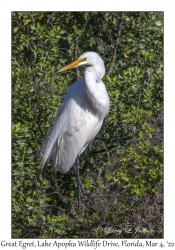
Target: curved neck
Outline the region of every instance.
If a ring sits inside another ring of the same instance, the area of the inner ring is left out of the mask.
[[[87,66],[84,73],[88,72],[92,72],[94,74],[96,82],[97,81],[98,82],[102,79],[105,74],[105,67],[102,68],[101,66],[99,71],[97,65],[96,67],[92,66],[88,66],[88,68]]]
[[[99,116],[101,116],[103,117],[108,113],[109,109],[109,100],[104,83],[101,80],[102,73],[99,78],[99,72],[93,67],[88,67],[85,69],[84,76],[85,86],[87,97],[91,106],[95,111],[96,114],[98,111]]]

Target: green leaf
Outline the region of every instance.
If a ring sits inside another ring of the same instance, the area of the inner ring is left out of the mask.
[[[162,24],[163,26],[162,21],[158,20],[160,21],[156,21],[155,24],[158,26],[162,26]]]

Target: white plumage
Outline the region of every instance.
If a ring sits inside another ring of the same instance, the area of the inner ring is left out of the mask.
[[[93,52],[86,52],[81,55],[78,60],[63,68],[60,72],[64,71],[68,69],[82,65],[87,65],[83,77],[73,84],[69,89],[62,103],[53,125],[44,144],[42,152],[42,165],[51,158],[53,159],[54,167],[62,173],[64,174],[69,171],[75,162],[76,158],[81,154],[96,135],[100,129],[104,118],[109,112],[110,103],[108,95],[104,84],[101,80],[105,73],[105,69],[103,61],[97,53]]]

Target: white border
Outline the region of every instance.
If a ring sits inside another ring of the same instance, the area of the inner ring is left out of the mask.
[[[175,211],[174,192],[175,194],[175,162],[174,158],[175,152],[175,105],[174,101],[175,89],[175,69],[174,56],[175,44],[174,33],[175,18],[174,11],[175,9],[173,0],[166,1],[156,0],[152,0],[142,1],[138,0],[112,1],[94,1],[90,0],[86,1],[71,0],[63,1],[54,0],[46,1],[26,1],[22,0],[18,1],[12,0],[8,0],[4,1],[1,1],[0,6],[1,11],[0,20],[0,74],[1,78],[0,87],[0,116],[1,120],[0,125],[0,155],[1,153],[0,162],[0,214],[0,241],[3,239],[10,241],[11,237],[11,48],[11,11],[95,11],[164,11],[164,26],[165,30],[164,35],[164,43],[165,47],[164,58],[164,63],[165,67],[164,74],[164,104],[165,109],[164,112],[164,140],[165,152],[164,169],[165,173],[164,184],[165,197],[164,204],[165,212],[164,216],[165,220],[165,224],[164,241],[173,241],[174,237]]]

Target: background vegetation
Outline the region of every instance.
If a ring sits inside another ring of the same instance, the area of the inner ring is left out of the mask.
[[[19,238],[136,238],[163,238],[163,232],[163,99],[163,12],[158,12],[12,12],[12,19],[12,149],[12,238]],[[102,128],[98,135],[81,157],[80,175],[85,188],[95,196],[90,202],[96,211],[92,211],[81,205],[81,215],[77,215],[77,198],[76,183],[73,168],[65,176],[56,171],[50,162],[43,170],[40,165],[39,154],[42,144],[69,86],[82,75],[84,69],[72,70],[63,74],[58,74],[59,69],[77,58],[85,51],[95,51],[100,54],[106,65],[106,76],[102,79],[105,83],[111,102],[110,112],[104,123]]]

